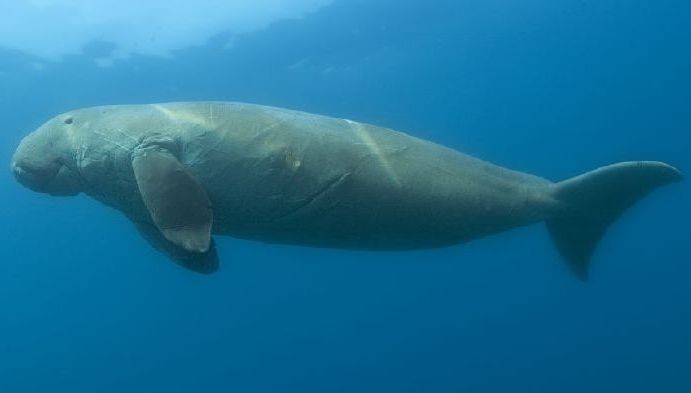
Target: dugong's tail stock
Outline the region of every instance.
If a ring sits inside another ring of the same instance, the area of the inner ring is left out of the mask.
[[[553,217],[547,220],[548,229],[560,253],[564,257],[572,271],[581,279],[587,279],[589,262],[598,243],[608,227],[615,220],[627,209],[655,189],[663,185],[682,180],[682,175],[676,168],[660,162],[642,161],[640,162],[625,162],[604,167],[582,175],[553,185],[553,196],[559,203],[559,207]]]

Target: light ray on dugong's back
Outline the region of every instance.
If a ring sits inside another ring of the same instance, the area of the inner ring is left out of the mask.
[[[12,160],[12,169],[18,181],[33,190],[59,196],[85,193],[125,214],[152,245],[182,266],[207,274],[218,269],[218,258],[211,234],[224,235],[261,241],[349,249],[396,250],[442,247],[457,244],[524,225],[545,221],[558,249],[575,275],[585,280],[592,254],[608,226],[628,208],[657,187],[683,179],[679,171],[665,163],[650,161],[626,162],[608,166],[559,183],[496,166],[445,147],[392,130],[353,121],[258,105],[217,102],[185,102],[144,105],[105,106],[80,109],[56,116],[22,140]]]

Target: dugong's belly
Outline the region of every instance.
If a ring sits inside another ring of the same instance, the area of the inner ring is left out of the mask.
[[[187,148],[188,165],[208,191],[214,207],[214,233],[264,241],[330,247],[377,249],[406,249],[449,245],[541,219],[542,213],[535,201],[548,183],[542,179],[506,170],[432,143],[389,130],[349,121],[269,108],[251,106],[233,114],[213,132],[204,132]]]

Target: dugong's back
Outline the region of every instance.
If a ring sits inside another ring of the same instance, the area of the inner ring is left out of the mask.
[[[153,110],[167,117],[183,142],[183,162],[208,190],[214,209],[214,232],[268,241],[351,248],[400,249],[439,246],[456,243],[542,218],[543,209],[526,208],[543,198],[543,191],[549,183],[539,178],[503,169],[444,147],[391,130],[346,120],[263,106],[231,103],[182,103],[151,106]]]

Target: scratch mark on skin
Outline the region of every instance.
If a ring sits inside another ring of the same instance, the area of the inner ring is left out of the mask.
[[[269,140],[274,136],[269,133],[275,129],[284,124],[280,121],[276,121],[261,128],[255,131],[251,142],[253,144],[260,144],[264,140]]]
[[[120,129],[115,129],[111,131],[113,131],[118,133],[124,137],[129,139],[130,141],[134,142],[138,142],[137,138],[136,138]]]
[[[132,149],[128,147],[118,143],[111,139],[105,134],[101,132],[94,130],[93,133],[98,135],[101,137],[107,142],[125,151],[129,151]]]
[[[306,198],[291,211],[278,217],[275,221],[285,221],[298,214],[323,198],[345,181],[350,175],[349,171],[329,180],[319,189]]]

